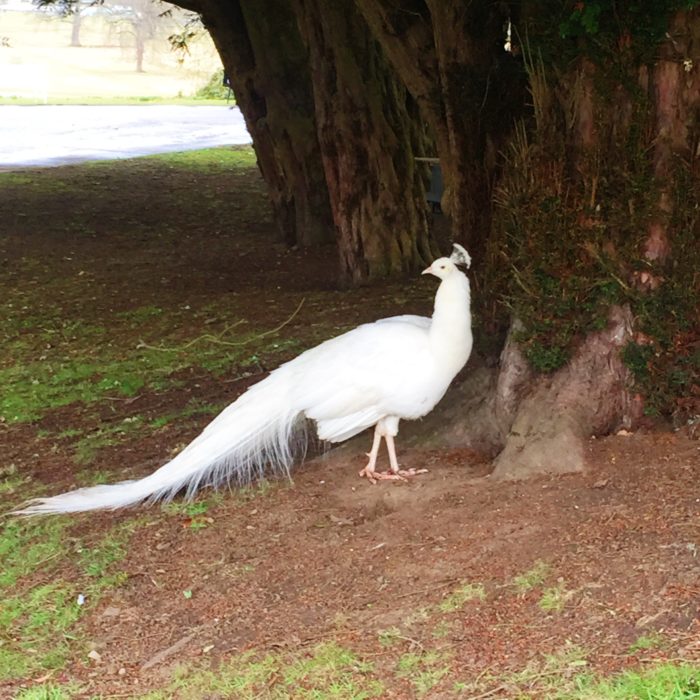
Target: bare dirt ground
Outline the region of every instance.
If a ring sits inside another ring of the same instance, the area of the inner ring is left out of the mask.
[[[0,697],[11,698],[39,683],[78,683],[72,697],[141,697],[150,689],[167,688],[160,697],[303,697],[462,698],[555,697],[556,689],[583,670],[601,676],[663,660],[700,663],[699,443],[685,433],[659,428],[590,440],[588,472],[579,475],[500,483],[489,478],[490,465],[477,454],[456,449],[399,448],[404,467],[428,467],[429,474],[407,483],[370,485],[358,478],[369,436],[317,457],[295,469],[293,483],[277,482],[242,493],[204,494],[201,509],[162,510],[157,505],[123,513],[81,515],[71,520],[65,532],[69,542],[96,543],[127,521],[136,523],[118,567],[123,576],[87,606],[71,634],[74,640],[63,665],[0,682]],[[428,311],[431,290],[425,286],[422,298],[396,307],[396,287],[337,293],[332,251],[284,253],[265,217],[257,224],[245,217],[245,199],[261,191],[256,183],[249,192],[229,193],[230,227],[205,219],[167,240],[100,235],[82,237],[41,224],[61,219],[79,194],[69,192],[44,204],[42,218],[20,217],[4,237],[2,255],[12,287],[30,290],[56,276],[93,279],[89,301],[84,289],[60,300],[63,311],[106,326],[124,309],[151,304],[179,306],[222,295],[234,295],[265,329],[288,317],[299,294],[324,293],[324,324],[341,327],[393,312]],[[179,384],[164,391],[141,390],[135,399],[77,403],[49,410],[38,420],[4,424],[0,437],[3,465],[12,464],[34,491],[57,493],[77,483],[70,438],[44,438],[68,425],[88,431],[140,414],[153,417],[186,404],[193,396],[219,405],[235,398],[257,375],[241,377],[234,368],[219,378],[200,371],[182,371]],[[243,658],[314,659],[330,645],[353,652],[346,686],[320,681],[291,681],[280,668],[236,690],[196,690],[172,683],[178,668],[207,669],[216,674]],[[98,467],[114,479],[148,474],[210,420],[202,415],[143,432],[100,450]],[[128,205],[159,222],[184,220],[161,200],[163,190],[186,197],[186,176],[170,173],[167,179],[140,183]],[[81,582],[69,552],[49,569],[38,566],[17,582],[15,590],[25,595],[50,581]],[[105,230],[105,211],[83,207],[84,225]],[[27,495],[21,484],[2,495],[3,510]],[[290,325],[297,328],[315,323],[312,303]],[[10,632],[3,638],[6,648],[22,641]],[[255,170],[247,170],[240,182],[258,182]]]

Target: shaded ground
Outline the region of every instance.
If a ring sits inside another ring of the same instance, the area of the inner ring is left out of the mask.
[[[686,670],[680,695],[618,695],[613,697],[698,698],[700,559],[698,552],[699,444],[684,433],[657,430],[590,441],[588,474],[515,483],[493,482],[481,456],[465,451],[413,447],[400,453],[405,467],[429,467],[430,475],[407,484],[370,485],[358,479],[367,437],[309,461],[295,472],[294,483],[263,484],[244,491],[203,495],[196,503],[35,521],[4,521],[0,543],[0,697],[267,698],[605,698],[597,679],[630,668],[645,669],[667,659]],[[426,279],[344,293],[336,289],[333,251],[289,252],[274,242],[260,183],[248,152],[215,151],[209,154],[6,174],[0,180],[5,231],[0,238],[2,308],[0,511],[33,494],[58,492],[74,485],[147,474],[193,437],[213,414],[271,367],[344,328],[390,313],[429,313],[434,286]]]

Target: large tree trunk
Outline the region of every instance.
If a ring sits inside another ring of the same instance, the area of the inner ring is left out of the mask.
[[[505,434],[503,448],[495,461],[494,477],[521,478],[542,472],[559,473],[582,471],[586,466],[586,443],[589,437],[631,427],[639,417],[638,406],[630,395],[631,374],[621,359],[621,350],[632,338],[632,317],[629,308],[614,307],[606,330],[590,334],[577,350],[567,365],[549,377],[512,371],[523,366],[523,360],[516,343],[509,344],[501,359],[501,369],[492,403],[494,410],[508,428]]]
[[[297,0],[301,27],[309,49],[318,134],[338,239],[342,270],[354,282],[407,272],[425,265],[432,257],[426,222],[425,186],[413,156],[422,155],[424,133],[414,102],[396,78],[351,0],[327,3],[322,0]]]
[[[357,4],[399,75],[418,103],[423,117],[431,126],[445,181],[443,209],[451,218],[454,239],[463,242],[479,257],[490,231],[492,187],[499,170],[498,155],[513,127],[515,117],[523,112],[524,74],[521,66],[504,48],[506,23],[510,17],[507,5],[481,1],[469,3],[448,3],[441,0],[420,0],[409,7],[401,0],[357,0]]]
[[[307,53],[299,35],[296,19],[287,0],[234,0],[229,3],[204,0],[191,6],[201,13],[205,25],[209,30],[223,62],[239,107],[252,137],[260,169],[267,186],[273,209],[273,215],[282,239],[290,245],[312,245],[333,240],[334,230],[316,131],[314,108]]]
[[[663,382],[683,383],[691,401],[699,379],[686,344],[698,341],[698,218],[689,194],[697,191],[700,132],[700,87],[693,39],[700,38],[700,11],[676,14],[651,69],[624,58],[628,76],[617,84],[612,73],[583,56],[574,69],[558,69],[545,76],[543,66],[530,65],[536,122],[531,129],[519,128],[499,190],[487,275],[494,280],[489,292],[503,297],[521,320],[513,321],[505,347],[494,370],[476,363],[472,374],[455,393],[456,407],[445,418],[448,440],[495,455],[494,477],[519,478],[541,472],[578,471],[585,468],[588,437],[638,425],[646,408],[670,412],[674,406],[653,401],[643,392],[674,393],[674,386],[658,386]],[[675,355],[681,359],[664,375],[659,367]],[[645,386],[638,383],[645,374],[653,379]],[[607,317],[604,330],[590,330],[602,324],[604,313]],[[537,364],[552,371],[535,371]],[[641,90],[633,84],[641,76]]]

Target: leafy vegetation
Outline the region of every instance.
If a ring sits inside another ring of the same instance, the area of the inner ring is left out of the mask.
[[[224,85],[224,70],[222,69],[213,73],[207,84],[198,90],[195,97],[200,99],[213,100],[232,99],[232,92],[230,88]]]
[[[572,45],[575,41],[579,53],[583,51],[603,66],[605,60],[620,60],[619,43],[621,34],[627,37],[629,42],[628,51],[642,56],[646,62],[651,62],[655,56],[655,51],[668,29],[670,18],[680,9],[690,9],[698,4],[697,0],[662,0],[652,3],[627,2],[614,5],[603,0],[590,0],[584,3],[577,2],[568,8],[558,26],[559,41],[551,41],[552,45],[559,48],[567,44],[572,55],[577,55]]]

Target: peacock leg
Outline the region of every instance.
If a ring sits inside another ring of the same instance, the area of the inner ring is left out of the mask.
[[[412,468],[407,470],[400,470],[396,454],[394,438],[392,435],[386,435],[385,438],[390,461],[391,471],[394,476],[404,480],[408,477],[410,477],[429,472],[427,469],[416,469]]]
[[[368,478],[369,482],[375,485],[378,480],[403,480],[403,477],[393,471],[393,467],[391,473],[379,472],[376,471],[376,463],[382,436],[386,438],[388,444],[389,440],[389,436],[384,436],[380,427],[379,423],[375,428],[373,443],[371,450],[367,455],[369,459],[367,466],[359,472],[359,476]],[[393,447],[393,437],[392,440]]]

